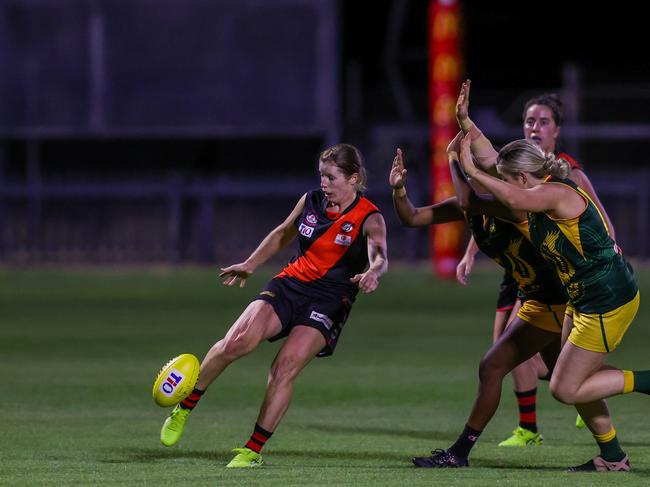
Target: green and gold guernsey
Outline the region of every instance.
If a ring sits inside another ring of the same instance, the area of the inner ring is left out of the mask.
[[[599,210],[584,191],[569,179],[551,179],[542,184],[559,184],[567,186],[582,196],[586,204],[585,210],[575,218],[556,220],[551,218],[545,213],[529,213],[528,227],[530,239],[543,257],[553,265],[569,296],[572,305],[581,313],[600,314],[616,309],[631,300],[639,292],[633,271],[627,261],[616,250],[615,242],[610,238],[607,226]]]
[[[545,304],[564,304],[568,301],[568,297],[553,268],[547,264],[537,250],[518,228],[519,224],[498,218],[481,215],[465,215],[478,247],[488,256],[505,269],[506,273],[516,280],[521,300],[535,300]],[[527,227],[525,221],[522,226]]]

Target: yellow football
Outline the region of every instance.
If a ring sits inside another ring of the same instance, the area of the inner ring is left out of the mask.
[[[180,402],[188,396],[194,388],[198,380],[200,365],[198,360],[194,355],[185,353],[171,359],[162,367],[155,380],[152,391],[153,398],[156,404],[162,407],[167,407],[172,406]]]

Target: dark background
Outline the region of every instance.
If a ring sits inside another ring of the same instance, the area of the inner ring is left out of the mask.
[[[0,262],[19,263],[60,262],[220,261],[241,258],[291,209],[303,191],[318,184],[315,174],[318,152],[340,140],[357,145],[365,155],[369,173],[369,196],[383,208],[389,227],[393,258],[418,261],[429,256],[429,238],[426,229],[404,233],[393,216],[386,175],[396,147],[404,148],[409,166],[409,193],[416,204],[430,203],[427,47],[427,0],[214,0],[8,0],[0,3]],[[496,146],[521,136],[521,110],[526,99],[547,90],[564,97],[568,114],[560,147],[583,163],[617,226],[628,253],[648,256],[649,227],[650,80],[644,15],[629,8],[587,7],[568,2],[504,2],[462,1],[465,75],[473,80],[470,114]]]
[[[464,20],[462,51],[465,57],[465,74],[474,81],[474,101],[480,105],[493,105],[500,111],[507,110],[513,98],[524,92],[555,91],[561,86],[563,67],[571,63],[580,69],[583,83],[588,85],[613,84],[612,89],[632,83],[650,83],[650,63],[647,19],[642,13],[619,2],[592,6],[578,2],[508,2],[460,1]],[[419,119],[427,120],[426,90],[426,56],[427,0],[400,2],[379,0],[371,3],[352,1],[343,3],[345,24],[344,59],[361,63],[364,71],[364,89],[377,101],[387,94],[383,66],[388,21],[403,2],[404,22],[400,59],[411,89]],[[397,112],[389,104],[368,102],[366,114],[372,118],[394,119]],[[637,111],[634,106],[625,106],[618,112],[603,114],[602,120],[631,117],[647,122],[648,112]],[[587,107],[590,114],[598,108]]]

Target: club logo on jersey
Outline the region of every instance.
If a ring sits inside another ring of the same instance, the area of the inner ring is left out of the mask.
[[[299,233],[304,236],[310,239],[313,234],[314,228],[304,224],[305,223],[301,223],[299,227]]]
[[[327,316],[323,314],[319,313],[315,311],[312,311],[310,315],[310,319],[311,319],[318,322],[323,324],[329,331],[333,325],[333,321]]]
[[[339,245],[348,246],[350,246],[352,242],[352,237],[348,235],[341,234],[337,234],[334,242]]]
[[[318,221],[317,217],[313,211],[309,211],[305,217],[305,222],[309,225],[316,225]]]
[[[354,224],[351,222],[343,222],[341,226],[341,230],[346,233],[347,233],[351,232],[354,228]]]
[[[175,390],[178,386],[184,379],[184,375],[176,369],[172,369],[169,374],[165,380],[161,385],[161,390],[166,396],[171,397]]]

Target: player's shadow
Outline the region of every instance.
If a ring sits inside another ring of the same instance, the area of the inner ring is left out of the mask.
[[[492,469],[515,470],[547,471],[552,472],[565,473],[572,476],[577,474],[566,472],[566,469],[571,465],[576,465],[581,463],[578,458],[572,464],[570,458],[567,464],[555,465],[541,465],[533,463],[523,463],[519,460],[515,459],[509,460],[501,458],[489,458],[483,457],[474,461],[470,460],[471,467]],[[638,468],[633,466],[631,471],[635,474],[647,475],[650,473],[650,469],[642,468]],[[632,462],[635,460],[632,457]]]
[[[416,430],[391,428],[371,427],[314,424],[301,424],[301,426],[309,430],[320,431],[327,433],[338,433],[356,435],[360,434],[367,435],[371,435],[395,437],[403,437],[433,441],[437,442],[448,441],[452,442],[456,439],[457,435],[453,433],[447,433],[425,430]]]
[[[125,448],[117,450],[113,450],[102,459],[102,463],[120,464],[125,463],[153,463],[163,460],[169,461],[190,460],[204,460],[218,464],[227,464],[232,458],[232,450],[184,450],[178,449],[172,450],[157,448]],[[274,450],[272,456],[276,458],[306,458],[312,460],[316,458],[323,460],[340,460],[345,463],[352,460],[365,461],[380,461],[389,463],[382,465],[382,468],[412,467],[410,457],[401,452],[343,451]],[[330,465],[324,464],[314,465],[320,468],[340,468],[341,462]]]
[[[162,460],[198,459],[214,462],[222,462],[226,463],[232,458],[232,454],[231,450],[197,450],[175,449],[174,450],[158,448],[123,448],[121,449],[112,449],[102,461],[104,463],[152,463]]]
[[[372,462],[368,466],[373,468],[390,469],[400,468],[413,469],[410,457],[402,452],[386,452],[345,450],[339,451],[321,450],[274,450],[272,457],[278,459],[285,458],[289,459],[304,458],[310,461],[306,464],[302,464],[300,468],[335,468],[340,469],[342,464],[349,465],[350,460],[357,461],[361,464],[365,461]],[[226,465],[232,457],[232,450],[172,450],[157,448],[127,448],[118,450],[112,450],[100,462],[113,464],[152,463],[163,461],[184,461],[205,460],[215,464]],[[555,472],[564,473],[568,465],[541,465],[533,463],[523,463],[519,460],[514,459],[510,461],[502,458],[492,458],[480,457],[471,463],[472,468],[478,468],[521,471],[522,470]],[[633,468],[634,474],[649,475],[650,469]],[[315,459],[319,460],[311,466],[310,463]],[[382,461],[381,465],[377,465],[374,461]],[[267,467],[274,467],[271,462]]]

